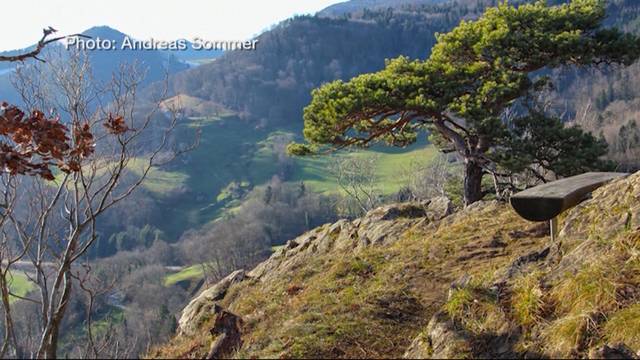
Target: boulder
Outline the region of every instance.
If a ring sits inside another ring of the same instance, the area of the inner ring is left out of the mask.
[[[401,234],[420,221],[435,221],[440,220],[449,215],[453,212],[453,204],[447,197],[438,197],[436,198],[419,202],[411,202],[396,204],[386,205],[370,211],[361,219],[354,221],[354,225],[358,227],[357,234],[360,246],[379,245],[386,245],[399,239]]]
[[[196,331],[204,320],[209,319],[212,315],[216,314],[215,302],[223,299],[227,291],[231,285],[238,283],[244,280],[246,276],[244,270],[237,270],[229,275],[213,286],[205,290],[185,307],[179,320],[178,329],[179,334],[190,336]]]
[[[240,317],[228,311],[217,305],[214,305],[214,311],[216,314],[216,318],[214,322],[214,326],[210,329],[210,333],[214,338],[211,344],[210,349],[207,355],[206,359],[215,359],[222,358],[234,352],[242,346],[241,332],[243,321]]]
[[[429,220],[434,221],[439,220],[453,213],[454,209],[454,206],[452,202],[449,198],[442,196],[430,199],[427,208],[426,216]]]
[[[458,329],[454,323],[444,311],[438,311],[431,319],[425,331],[413,340],[411,344],[404,354],[402,358],[434,358],[438,359],[449,358],[463,358],[472,353],[472,345],[468,335]]]
[[[623,343],[619,343],[615,344],[609,345],[608,344],[601,347],[594,348],[589,351],[589,358],[594,359],[639,359],[640,357],[631,349]]]
[[[429,200],[392,204],[383,206],[370,211],[365,216],[362,222],[388,221],[395,220],[400,218],[407,219],[423,218],[425,217],[432,221],[441,219],[453,212],[453,203],[446,197],[437,197]]]

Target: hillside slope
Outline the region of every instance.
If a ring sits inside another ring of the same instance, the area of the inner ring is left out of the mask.
[[[285,145],[295,139],[299,140],[302,132],[302,109],[309,103],[311,90],[325,82],[340,78],[347,79],[362,73],[382,69],[385,59],[404,54],[413,57],[425,57],[435,41],[434,32],[445,31],[455,25],[459,15],[449,15],[449,10],[439,9],[393,14],[372,13],[356,19],[336,19],[302,16],[287,20],[259,36],[259,45],[255,51],[229,51],[215,61],[177,74],[172,79],[172,98],[166,103],[180,103],[189,121],[180,122],[175,141],[187,144],[193,141],[194,127],[202,131],[199,148],[161,170],[178,175],[184,182],[171,184],[171,191],[153,191],[154,211],[148,223],[163,231],[173,243],[189,230],[200,227],[219,217],[227,208],[235,206],[224,193],[227,187],[245,183],[247,189],[264,185],[276,175],[284,182],[303,182],[313,191],[335,193],[338,188],[329,167],[334,159],[293,159],[284,155]],[[395,193],[402,187],[400,173],[418,151],[425,152],[427,161],[434,153],[423,136],[419,144],[407,149],[375,149],[367,154],[380,159],[381,180],[376,184],[386,196]],[[147,90],[152,91],[163,84],[156,84]]]
[[[364,9],[374,10],[390,8],[396,8],[408,5],[428,5],[440,3],[447,0],[351,0],[331,5],[319,12],[318,15],[323,16],[331,16],[336,17],[360,11]]]
[[[483,202],[451,215],[447,199],[436,199],[430,203],[393,205],[378,209],[353,222],[342,221],[318,228],[292,241],[250,272],[239,271],[204,292],[187,306],[180,321],[179,333],[170,343],[155,350],[151,355],[160,357],[223,356],[248,357],[499,357],[545,356],[562,357],[586,356],[600,357],[616,351],[630,356],[640,348],[640,172],[595,191],[592,198],[566,213],[562,220],[561,247],[549,245],[547,225],[522,221],[505,203]],[[221,341],[221,334],[227,333],[230,316],[234,321],[237,337]],[[229,351],[239,345],[239,352]]]
[[[350,19],[338,19],[321,17],[299,16],[285,21],[258,36],[258,48],[254,51],[229,51],[215,61],[178,74],[173,78],[172,89],[174,95],[183,94],[215,103],[263,126],[299,126],[303,107],[309,103],[311,90],[326,82],[338,79],[348,79],[360,74],[382,69],[386,59],[404,55],[414,58],[426,58],[435,42],[435,33],[447,31],[457,24],[462,15],[468,15],[471,11],[453,11],[449,8],[423,8],[412,12],[373,12]]]

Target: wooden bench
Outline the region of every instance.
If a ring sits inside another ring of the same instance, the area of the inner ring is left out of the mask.
[[[557,232],[557,216],[568,209],[578,204],[587,198],[591,192],[610,181],[619,178],[627,176],[627,173],[605,172],[589,172],[579,175],[562,179],[534,187],[515,194],[511,197],[510,202],[515,211],[522,217],[531,221],[550,221],[552,240],[555,240]]]

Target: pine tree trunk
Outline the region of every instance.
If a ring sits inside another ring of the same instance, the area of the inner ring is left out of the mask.
[[[466,159],[465,162],[464,185],[464,207],[468,206],[482,199],[483,197],[482,187],[481,185],[483,174],[483,169],[476,162]]]

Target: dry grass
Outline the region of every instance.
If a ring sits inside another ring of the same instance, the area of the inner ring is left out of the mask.
[[[410,341],[423,332],[426,324],[435,312],[444,309],[459,327],[475,338],[483,341],[508,334],[515,353],[551,357],[585,357],[591,347],[613,342],[623,342],[636,350],[640,347],[640,249],[640,181],[631,179],[597,190],[592,200],[567,213],[565,231],[562,236],[564,255],[560,263],[539,264],[506,283],[505,288],[495,289],[496,278],[515,258],[546,246],[547,238],[536,230],[540,226],[522,221],[507,205],[495,203],[462,211],[434,224],[421,224],[410,229],[391,245],[370,247],[351,252],[336,249],[325,255],[311,258],[265,282],[246,281],[231,288],[222,304],[243,317],[246,325],[243,337],[245,344],[235,357],[400,357]],[[156,356],[173,357],[193,345],[193,339],[178,338],[156,352]],[[450,284],[464,276],[471,276],[472,282],[448,294]],[[205,343],[210,340],[205,336],[198,341]]]
[[[243,339],[246,345],[234,356],[243,358],[280,357],[326,358],[343,357],[399,357],[414,337],[422,331],[432,315],[447,302],[447,291],[451,282],[467,274],[478,280],[475,297],[481,301],[469,307],[461,304],[462,311],[472,312],[468,326],[478,333],[496,329],[506,318],[493,296],[480,285],[490,282],[493,273],[518,256],[540,246],[539,239],[528,238],[511,240],[508,234],[517,229],[526,229],[532,225],[521,220],[504,205],[494,203],[466,214],[462,213],[440,223],[425,224],[409,229],[397,242],[387,246],[372,246],[354,252],[334,251],[329,254],[306,261],[275,279],[264,282],[245,281],[232,287],[222,302],[223,306],[242,316],[245,322]],[[157,356],[173,356],[178,353],[170,347],[187,340],[178,337],[157,352]],[[496,238],[504,238],[505,246],[494,249],[486,247]]]
[[[513,314],[518,324],[526,328],[538,323],[542,320],[542,314],[545,306],[544,295],[541,285],[542,271],[535,271],[533,272],[516,278],[512,287],[511,303]]]
[[[473,334],[480,335],[488,333],[497,333],[506,320],[506,315],[498,303],[498,299],[495,294],[483,287],[476,285],[471,285],[466,287],[452,291],[450,298],[443,307],[450,317],[467,331]]]
[[[599,312],[604,312],[616,308],[617,304],[616,297],[616,275],[617,269],[610,266],[611,262],[597,262],[587,265],[583,268],[575,275],[567,274],[561,282],[553,288],[552,295],[557,305],[556,308],[559,314],[579,314]]]
[[[542,348],[543,352],[553,358],[562,358],[577,357],[578,353],[583,345],[590,321],[589,315],[580,314],[561,317],[554,321],[548,326],[543,329],[542,334],[543,343]]]
[[[612,343],[622,342],[633,349],[640,349],[640,302],[629,307],[616,312],[611,315],[603,327],[606,340]]]
[[[473,303],[475,296],[474,292],[469,288],[460,288],[452,291],[450,298],[444,306],[444,309],[452,319],[458,321],[464,319]]]

